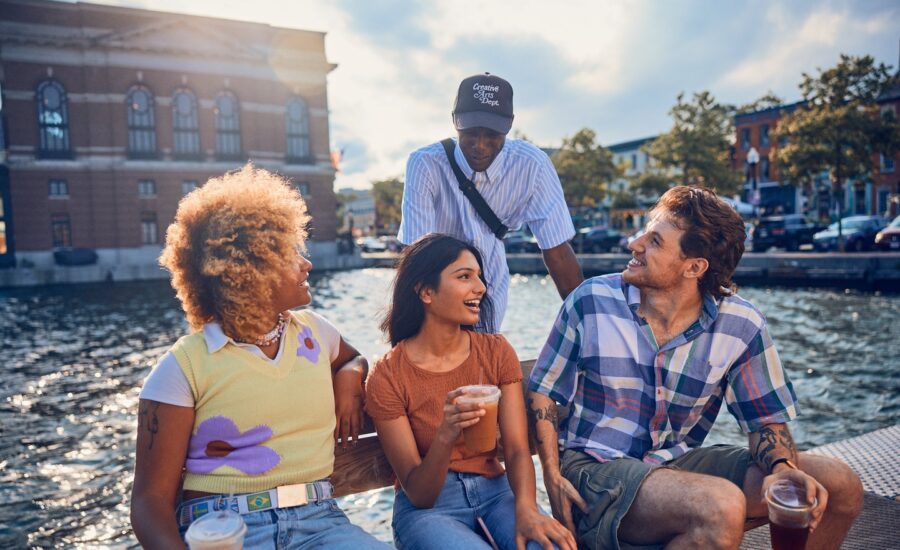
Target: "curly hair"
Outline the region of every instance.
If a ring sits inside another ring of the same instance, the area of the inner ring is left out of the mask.
[[[699,282],[700,293],[710,293],[717,299],[734,293],[738,290],[731,278],[745,250],[744,243],[746,236],[743,220],[732,207],[723,201],[710,189],[687,186],[677,186],[668,190],[651,210],[651,214],[664,210],[672,215],[674,224],[684,232],[680,240],[681,251],[686,257],[703,258],[708,261],[709,267]]]
[[[179,204],[174,221],[167,229],[166,243],[158,263],[171,272],[171,283],[177,294],[192,330],[197,331],[207,322],[217,321],[229,337],[251,341],[272,328],[272,319],[261,305],[269,302],[283,272],[295,262],[298,252],[304,251],[309,217],[305,203],[300,195],[284,177],[248,164],[242,168],[211,179],[204,185],[185,196]]]

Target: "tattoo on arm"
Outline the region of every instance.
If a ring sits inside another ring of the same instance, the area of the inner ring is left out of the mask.
[[[797,455],[797,450],[795,444],[791,435],[787,428],[783,428],[779,434],[781,443],[784,448],[788,450],[791,459],[796,461]]]
[[[152,449],[155,437],[159,429],[159,421],[157,413],[160,404],[157,402],[152,402],[150,403],[146,403],[139,409],[139,430],[145,427],[150,436],[148,446],[148,450]]]
[[[787,451],[787,459],[796,460],[796,447],[789,430],[785,427],[778,429],[769,426],[765,426],[758,432],[759,440],[753,454],[754,460],[768,472],[771,470],[772,463],[777,459],[785,455],[783,452],[776,452],[782,449]]]
[[[528,397],[528,405],[527,410],[530,422],[530,427],[535,427],[539,421],[545,421],[550,422],[554,429],[554,433],[558,431],[558,413],[555,403],[552,403],[543,408],[534,406],[533,398]],[[540,444],[541,441],[535,429],[534,429],[535,436]]]

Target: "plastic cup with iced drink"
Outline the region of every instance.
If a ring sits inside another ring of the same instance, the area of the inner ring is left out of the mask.
[[[243,542],[247,527],[240,515],[232,510],[222,510],[209,513],[199,518],[191,523],[186,533],[185,538],[190,550],[242,550]]]
[[[811,517],[811,512],[815,507],[817,503],[815,498],[811,504],[806,502],[806,489],[789,479],[781,479],[770,485],[766,492],[765,497],[768,507],[768,513],[772,546],[773,550],[805,550]]]
[[[456,399],[458,403],[479,403],[483,405],[485,413],[476,424],[463,429],[463,434],[466,447],[471,451],[480,453],[489,451],[496,448],[498,407],[501,391],[496,385],[471,385],[460,388],[466,392]]]

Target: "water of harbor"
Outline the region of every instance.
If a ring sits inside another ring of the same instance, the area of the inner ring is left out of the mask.
[[[0,548],[51,547],[123,548],[136,546],[127,519],[134,453],[135,416],[140,384],[156,360],[188,327],[166,281],[40,288],[0,292],[0,327],[3,375],[0,379]],[[900,295],[817,289],[746,288],[740,291],[766,314],[778,349],[800,397],[802,416],[790,426],[802,449],[854,436],[900,422]],[[372,360],[388,349],[376,327],[384,308],[393,271],[388,269],[366,269],[324,275],[314,279],[314,307],[333,321],[348,340]],[[514,276],[503,331],[523,359],[535,357],[560,305],[553,283],[544,276]],[[390,489],[346,497],[340,502],[354,521],[386,540],[390,540]],[[727,414],[722,416],[707,442],[745,443],[745,438]]]

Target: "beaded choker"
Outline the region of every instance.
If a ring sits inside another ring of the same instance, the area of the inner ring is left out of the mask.
[[[283,313],[279,313],[277,322],[275,326],[272,330],[256,339],[255,341],[242,341],[240,342],[254,344],[259,347],[266,347],[278,341],[284,333],[287,322],[287,318]]]

